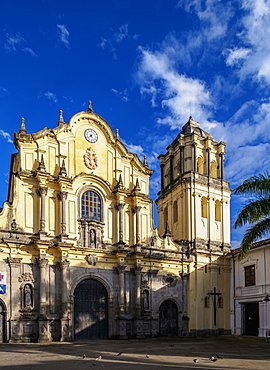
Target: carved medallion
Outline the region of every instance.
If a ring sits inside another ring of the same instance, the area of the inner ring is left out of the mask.
[[[95,170],[98,166],[98,159],[97,155],[94,150],[93,148],[89,147],[86,151],[83,157],[85,166],[89,169],[91,170]]]
[[[96,265],[98,260],[97,256],[94,254],[90,254],[86,256],[86,259],[89,265]]]

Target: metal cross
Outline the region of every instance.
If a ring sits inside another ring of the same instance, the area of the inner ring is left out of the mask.
[[[214,287],[214,292],[209,292],[208,295],[212,295],[214,298],[214,303],[213,301],[214,305],[214,326],[216,326],[216,322],[217,310],[217,304],[216,297],[222,295],[222,293],[220,293],[216,292],[216,287]]]

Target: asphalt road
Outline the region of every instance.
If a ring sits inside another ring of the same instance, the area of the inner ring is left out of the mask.
[[[13,370],[17,369],[24,370],[48,370],[63,369],[68,370],[73,369],[77,370],[96,369],[154,370],[163,369],[237,369],[270,369],[270,342],[266,343],[265,339],[254,337],[219,336],[207,338],[160,338],[137,340],[95,340],[66,343],[36,344],[12,344],[4,343],[0,344],[0,369]],[[212,362],[209,357],[218,355],[220,358]],[[192,360],[198,359],[197,364]],[[117,355],[120,351],[123,354]]]

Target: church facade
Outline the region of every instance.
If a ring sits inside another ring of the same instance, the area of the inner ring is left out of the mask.
[[[230,331],[229,291],[230,269],[227,255],[230,250],[229,231],[229,213],[230,191],[223,171],[224,142],[218,143],[191,118],[164,155],[160,156],[162,188],[158,196],[159,230],[153,227],[153,202],[149,197],[149,179],[153,172],[148,166],[145,158],[142,162],[136,154],[130,153],[107,122],[93,111],[90,104],[87,111],[77,113],[65,124],[61,110],[57,127],[53,129],[46,128],[36,133],[28,134],[23,119],[19,133],[15,133],[13,140],[18,153],[12,154],[8,196],[0,215],[0,341],[19,342],[37,341],[42,342],[97,338],[143,338],[161,335],[170,336],[192,335],[198,333],[225,333]]]

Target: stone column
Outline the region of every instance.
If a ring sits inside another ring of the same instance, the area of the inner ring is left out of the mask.
[[[138,266],[137,265],[134,269],[135,277],[135,307],[136,317],[140,317],[141,313],[141,273],[142,267]]]
[[[206,150],[207,154],[207,175],[210,176],[210,156],[211,148],[207,148]]]
[[[38,265],[40,269],[40,282],[39,286],[40,290],[40,294],[39,315],[40,313],[39,320],[39,336],[38,341],[41,342],[50,341],[52,340],[50,330],[49,322],[47,318],[48,303],[48,288],[47,277],[48,275],[47,270],[48,264],[48,260],[44,258],[39,258],[38,261]]]
[[[136,232],[135,241],[136,245],[139,245],[141,240],[140,229],[140,211],[142,207],[140,206],[135,206],[133,209],[136,218],[135,223]]]
[[[151,317],[151,336],[154,337],[158,336],[159,331],[159,327],[158,323],[159,321],[159,317],[158,308],[155,301],[150,300],[149,305]],[[156,287],[156,281],[155,281],[159,270],[157,269],[149,269],[148,272],[149,272],[150,280],[150,292],[151,292],[155,291]]]
[[[10,335],[9,342],[16,342],[20,340],[21,336],[19,323],[19,319],[20,315],[19,313],[21,297],[20,296],[20,290],[18,287],[18,278],[20,274],[21,263],[22,259],[13,257],[8,257],[6,260],[10,267],[10,286],[8,287],[10,291]]]
[[[224,179],[224,153],[220,153],[219,155],[220,159],[220,178],[223,179]]]
[[[189,328],[189,319],[187,315],[187,308],[188,310],[187,304],[188,288],[189,274],[187,273],[182,273],[180,274],[182,281],[182,303],[182,307],[181,312],[182,310],[181,324],[181,328],[184,332],[188,332]]]
[[[143,321],[141,317],[141,273],[142,267],[138,266],[137,265],[134,269],[135,277],[135,286],[136,290],[135,301],[135,308],[136,326],[135,328],[136,332],[136,338],[144,338],[143,329]]]
[[[117,331],[118,331],[119,339],[127,339],[126,328],[125,306],[125,268],[127,267],[122,264],[120,262],[116,267],[117,270],[119,275],[119,282],[118,303],[118,312],[119,314],[117,318],[117,322],[118,326]]]
[[[47,278],[46,280],[47,272],[48,260],[44,258],[39,258],[38,261],[38,265],[40,269],[40,314],[42,315],[46,315],[47,311]]]
[[[197,171],[197,160],[196,149],[197,143],[193,143],[193,171]]]
[[[180,146],[180,174],[183,174],[184,172],[184,146]]]
[[[120,318],[124,316],[125,308],[125,289],[124,291],[125,285],[125,280],[124,282],[125,277],[124,274],[126,266],[122,265],[123,264],[118,264],[117,268],[119,276],[119,293],[118,297],[119,307],[119,316]]]
[[[161,191],[164,187],[164,164],[161,164],[160,167],[161,181]]]
[[[123,240],[124,236],[124,231],[123,233],[124,227],[124,209],[125,203],[118,203],[116,207],[119,212],[119,244],[124,244]]]
[[[170,155],[169,160],[170,158],[170,182],[173,182],[174,177],[173,174],[173,155]]]
[[[62,204],[61,211],[62,220],[61,225],[61,233],[62,235],[66,235],[66,216],[67,218],[66,209],[66,201],[68,193],[64,191],[62,191],[58,194],[59,200],[60,200]]]
[[[42,186],[41,186],[37,189],[37,193],[41,198],[40,215],[40,231],[41,233],[45,233],[45,201],[47,193],[47,189],[49,188]]]
[[[70,263],[70,262],[66,260],[63,260],[59,262],[59,267],[61,271],[61,336],[60,341],[69,341],[71,340],[70,335],[69,321],[68,292],[68,271]]]

